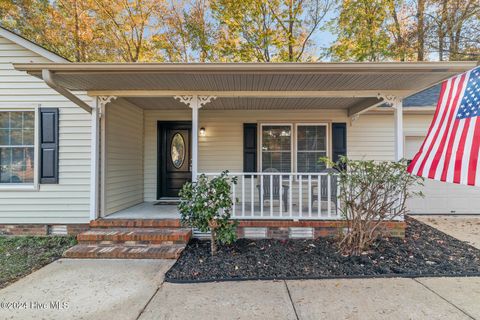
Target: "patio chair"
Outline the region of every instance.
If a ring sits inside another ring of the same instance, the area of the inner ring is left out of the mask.
[[[260,178],[263,179],[263,202],[272,200],[280,200],[280,188],[282,190],[282,199],[284,208],[288,208],[288,194],[289,186],[284,186],[280,187],[280,175],[275,175],[271,176],[267,175]],[[261,191],[262,193],[261,184],[257,184],[257,188],[259,192],[259,201],[260,203],[262,198]],[[262,172],[281,172],[274,168],[267,168]],[[271,185],[269,180],[272,179],[272,189],[270,190]],[[261,203],[262,206],[265,203]]]
[[[321,206],[321,201],[331,201],[335,205],[334,209],[337,210],[336,206],[337,192],[337,187],[338,183],[337,180],[332,177],[330,182],[331,192],[330,199],[328,199],[328,187],[327,189],[328,180],[327,176],[321,176],[321,185],[319,190],[318,186],[312,187],[311,193],[312,195],[311,202],[313,207],[314,202],[317,201],[318,206]],[[334,173],[338,171],[332,168],[328,168],[321,171],[323,173]],[[317,193],[314,193],[313,188],[317,188]],[[319,198],[320,195],[320,200]]]

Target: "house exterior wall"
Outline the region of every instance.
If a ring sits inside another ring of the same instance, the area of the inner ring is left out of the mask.
[[[59,184],[42,184],[38,186],[38,190],[6,190],[3,186],[0,192],[0,224],[17,223],[65,224],[86,223],[89,219],[90,159],[90,137],[91,119],[90,115],[48,87],[44,82],[22,72],[15,71],[11,63],[42,62],[51,62],[46,59],[0,36],[0,108],[9,110],[21,107],[60,107],[59,124]]]
[[[105,175],[105,180],[104,215],[106,215],[132,206],[142,202],[144,197],[143,190],[143,120],[144,122],[143,110],[122,100],[118,100],[107,104],[105,114],[105,122],[106,126],[105,137],[106,142]]]

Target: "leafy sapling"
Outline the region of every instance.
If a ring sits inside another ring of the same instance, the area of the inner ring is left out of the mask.
[[[236,231],[237,223],[231,220],[232,209],[235,199],[232,199],[231,184],[237,184],[237,177],[228,177],[228,171],[223,171],[220,176],[210,179],[204,174],[200,175],[196,182],[185,184],[179,193],[181,200],[178,206],[181,216],[181,220],[183,224],[198,229],[202,232],[210,232],[211,242],[211,252],[212,256],[217,254],[217,244],[230,244],[236,240]]]

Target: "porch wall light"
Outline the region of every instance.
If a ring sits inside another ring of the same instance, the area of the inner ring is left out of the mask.
[[[205,127],[201,127],[199,133],[199,135],[203,137],[206,136],[206,131]]]

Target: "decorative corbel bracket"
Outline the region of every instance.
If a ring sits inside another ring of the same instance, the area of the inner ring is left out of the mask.
[[[382,99],[388,106],[395,108],[402,100],[402,98],[394,95],[385,94],[381,93],[378,93],[377,97],[378,99]]]
[[[203,96],[189,95],[186,95],[182,96],[175,96],[174,99],[178,99],[181,103],[185,104],[191,108],[195,107],[199,109],[203,107],[205,104],[209,103],[213,100],[216,99],[216,96]]]
[[[99,115],[100,119],[102,117],[104,113],[104,109],[106,105],[107,104],[111,102],[112,100],[117,99],[117,96],[98,96],[99,106]]]
[[[353,122],[355,122],[360,116],[361,115],[357,113],[350,117],[350,126],[352,126]]]

